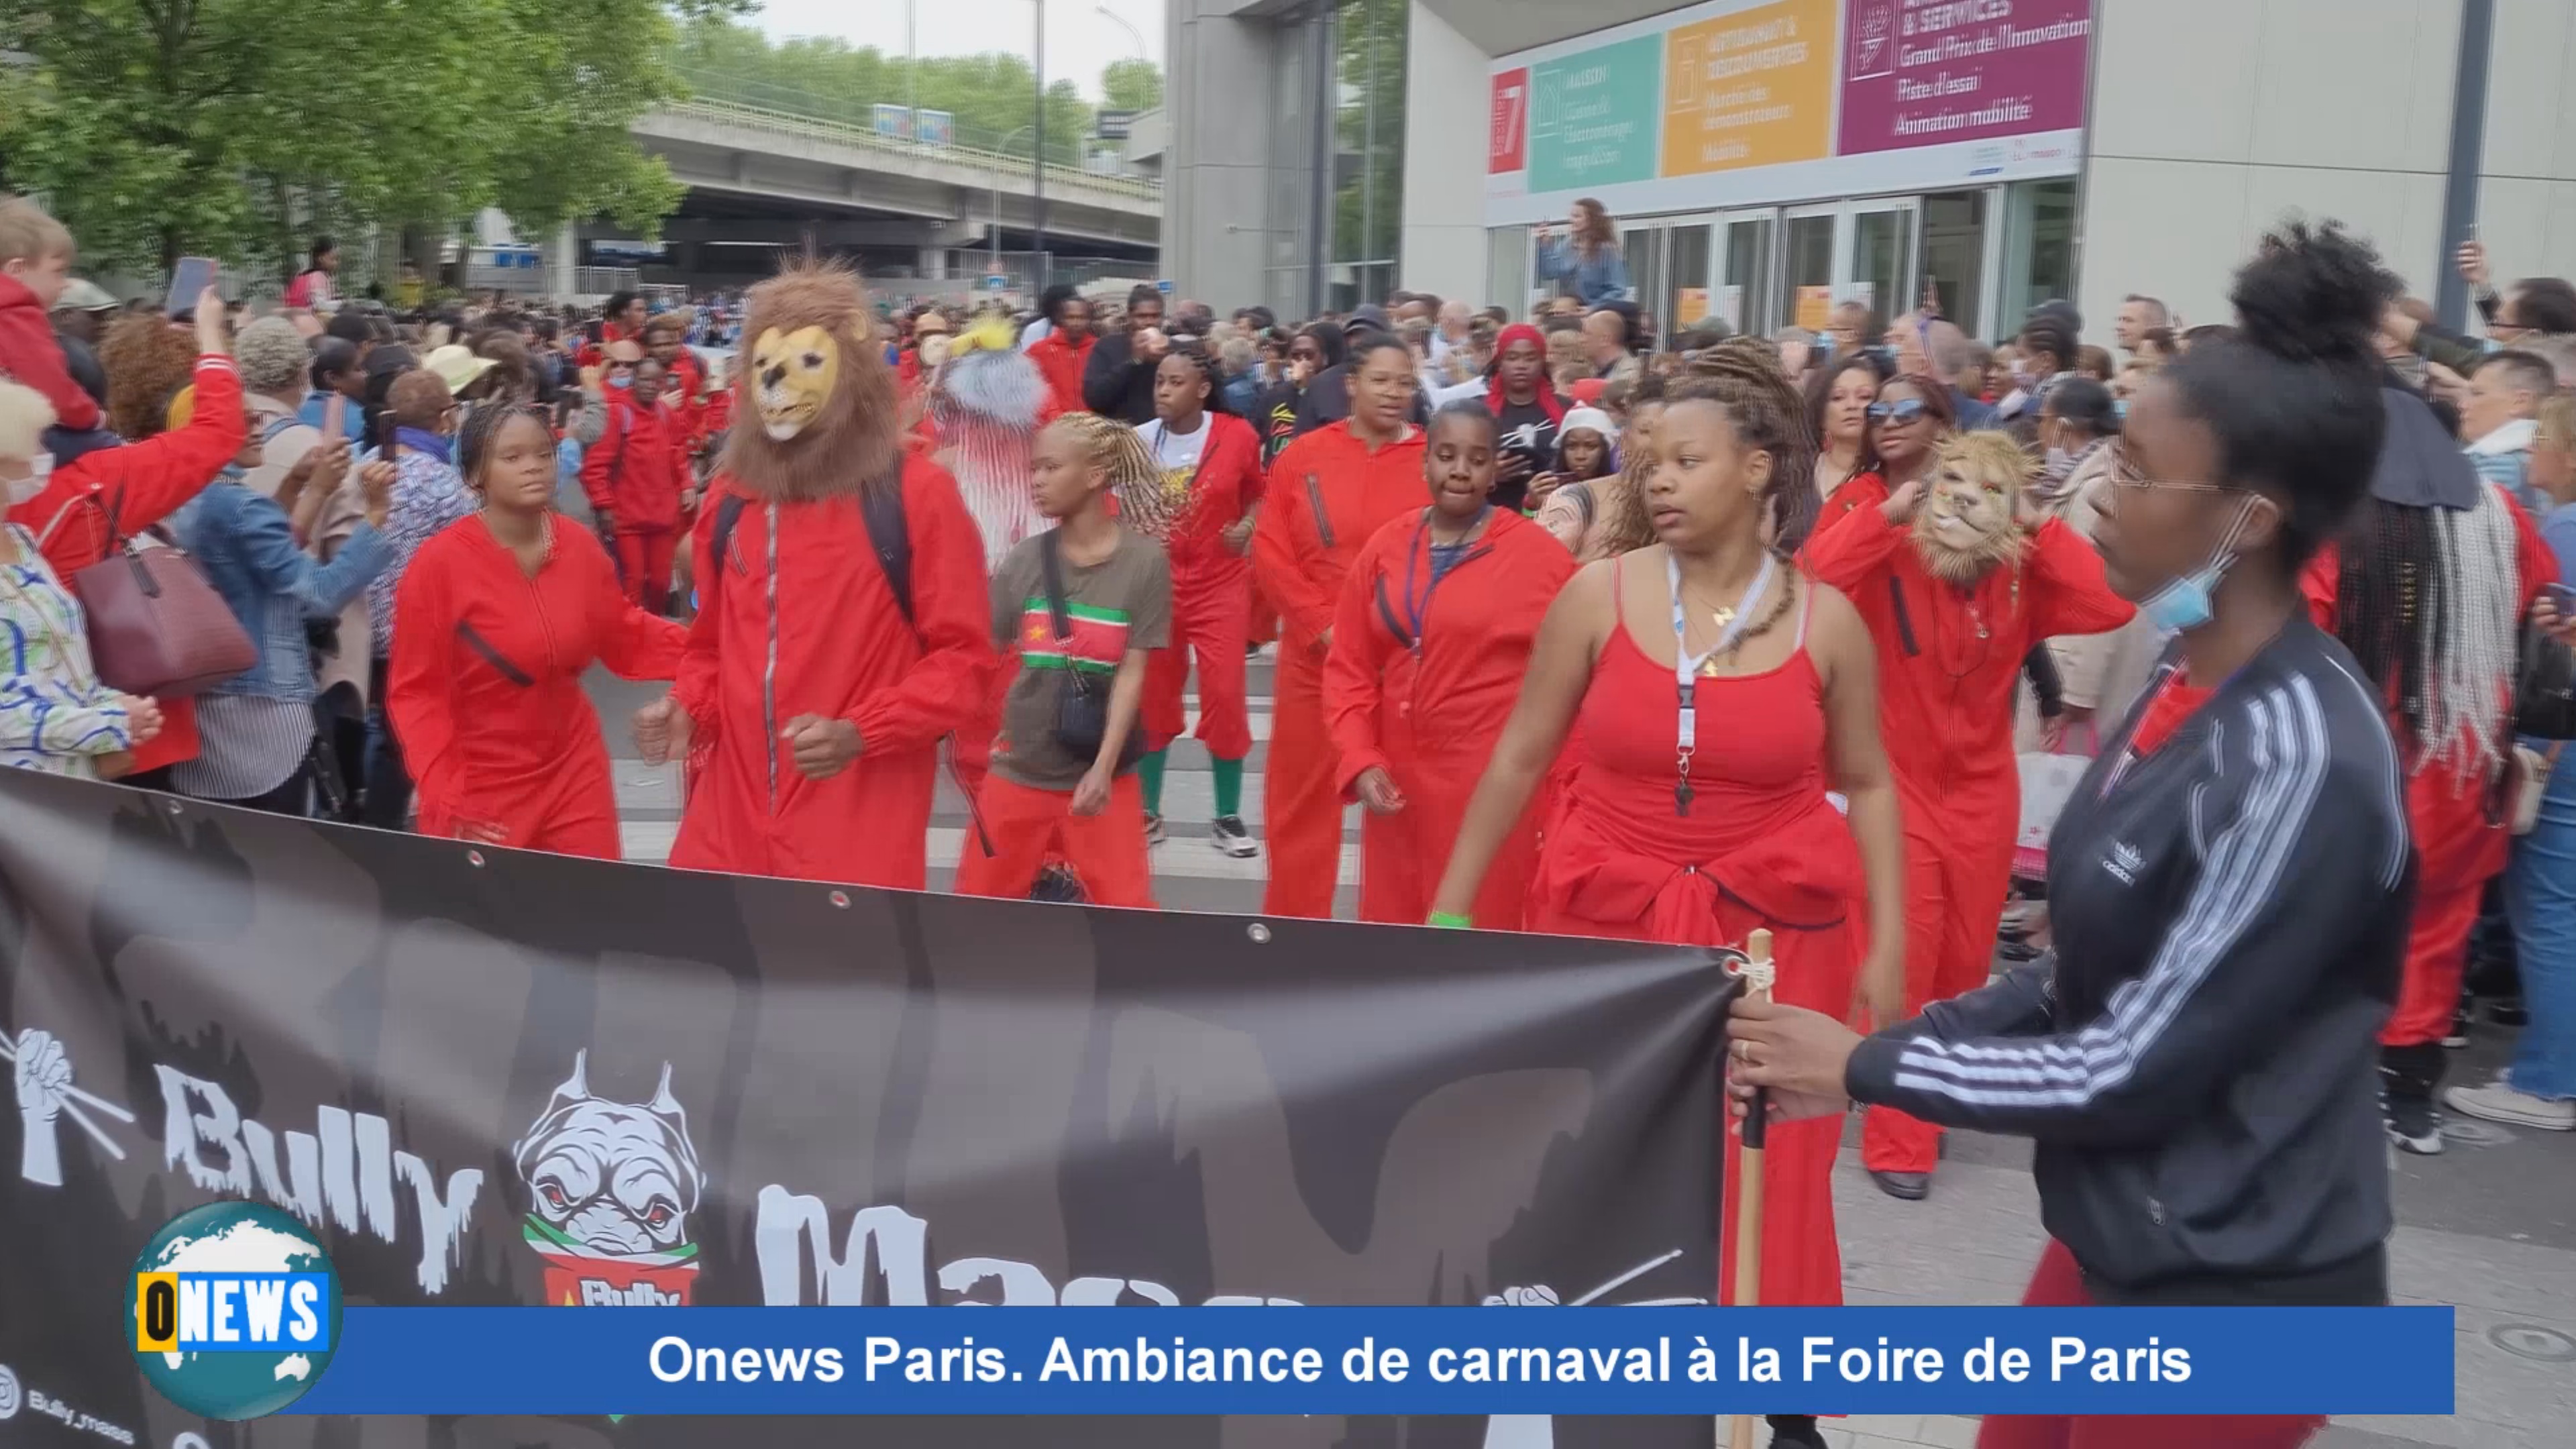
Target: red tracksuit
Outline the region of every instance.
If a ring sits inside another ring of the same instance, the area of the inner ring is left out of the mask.
[[[2380,1036],[2384,1046],[2415,1046],[2444,1039],[2458,1004],[2469,935],[2476,925],[2484,885],[2508,863],[2509,835],[2498,813],[2490,809],[2493,783],[2483,772],[2469,778],[2452,761],[2418,761],[2406,726],[2392,704],[2389,722],[2411,767],[2407,779],[2407,819],[2419,859],[2416,894],[2398,1000]],[[2514,524],[2518,617],[2527,615],[2542,586],[2558,581],[2555,557],[2518,504],[2498,489],[2492,501],[2510,509]],[[2327,632],[2335,632],[2340,571],[2339,549],[2329,544],[2311,560],[2300,581],[2316,624]]]
[[[599,441],[584,454],[581,472],[583,487],[595,509],[613,515],[616,558],[628,598],[657,615],[666,607],[674,554],[681,525],[681,500],[688,478],[683,420],[661,404],[640,407],[628,394],[612,389],[608,395],[609,416]]]
[[[1069,342],[1063,332],[1051,331],[1029,347],[1026,354],[1039,368],[1046,380],[1051,397],[1059,413],[1087,412],[1083,391],[1083,376],[1097,337],[1087,332],[1078,343]]]
[[[600,722],[581,684],[594,661],[628,679],[668,680],[677,674],[688,636],[680,626],[642,613],[625,598],[606,552],[586,530],[558,522],[538,575],[530,579],[477,515],[444,528],[417,551],[397,590],[396,626],[385,705],[418,788],[421,833],[451,837],[474,825],[498,825],[508,846],[609,859],[622,857],[616,803]]]
[[[1255,574],[1263,594],[1279,608],[1283,626],[1274,689],[1274,726],[1264,784],[1265,828],[1271,866],[1263,911],[1269,915],[1330,918],[1337,881],[1344,797],[1323,712],[1324,645],[1348,574],[1369,539],[1389,521],[1423,505],[1423,434],[1409,425],[1399,440],[1372,452],[1345,421],[1319,428],[1293,441],[1271,464],[1253,552]]]
[[[1207,432],[1186,508],[1173,521],[1164,542],[1173,580],[1171,644],[1151,654],[1141,714],[1149,746],[1160,749],[1185,731],[1184,690],[1195,653],[1201,713],[1194,732],[1215,759],[1242,760],[1252,745],[1246,702],[1246,644],[1249,627],[1251,562],[1227,549],[1222,534],[1261,499],[1264,487],[1257,436],[1243,419],[1211,412],[1204,415]]]
[[[1341,594],[1324,681],[1325,713],[1339,758],[1334,777],[1344,799],[1356,799],[1355,781],[1369,767],[1385,768],[1406,803],[1396,815],[1363,814],[1361,919],[1416,925],[1424,921],[1471,797],[1518,698],[1539,623],[1577,565],[1552,535],[1508,508],[1493,511],[1485,532],[1437,582],[1431,575],[1425,519],[1399,516],[1374,534],[1355,560]],[[1534,801],[1488,869],[1471,914],[1476,927],[1519,930],[1537,853],[1538,808]]]
[[[187,424],[143,441],[92,451],[54,470],[43,492],[8,509],[7,519],[34,532],[44,558],[68,587],[76,571],[102,561],[120,542],[160,523],[209,485],[244,448],[246,429],[240,377],[230,357],[212,353],[199,358],[193,373],[196,401]],[[191,696],[158,699],[165,717],[162,733],[134,750],[136,774],[195,759],[199,745]]]
[[[2012,703],[2022,661],[2036,643],[2053,636],[2098,633],[2126,623],[2135,610],[2109,590],[2099,556],[2080,536],[2055,519],[2041,524],[2019,566],[1995,568],[1967,589],[1941,581],[1926,570],[1912,542],[1911,526],[1890,524],[1881,510],[1888,492],[1876,475],[1862,475],[1836,491],[1857,493],[1846,516],[1808,542],[1805,559],[1816,577],[1844,592],[1861,612],[1876,645],[1884,740],[1902,804],[1906,860],[1906,1011],[1974,989],[1987,981],[2019,823],[2018,773],[2012,738]],[[1930,1173],[1936,1165],[1940,1130],[1887,1107],[1872,1107],[1865,1123],[1862,1163],[1871,1171]]]
[[[908,624],[879,564],[856,493],[812,501],[747,505],[737,518],[719,574],[710,527],[694,530],[692,548],[701,604],[674,694],[707,751],[669,861],[677,867],[922,890],[939,737],[966,725],[978,713],[995,664],[981,538],[948,473],[915,453],[901,472],[915,621]],[[838,775],[813,781],[799,771],[781,731],[804,714],[849,719],[859,732],[863,752]],[[721,475],[710,493],[748,491]]]

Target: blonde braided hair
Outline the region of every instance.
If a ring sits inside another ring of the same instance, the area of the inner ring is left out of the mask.
[[[1119,522],[1131,531],[1160,539],[1169,530],[1173,510],[1162,494],[1160,471],[1134,428],[1098,413],[1065,413],[1049,426],[1065,431],[1080,447],[1087,462],[1106,470],[1111,491],[1118,503]]]

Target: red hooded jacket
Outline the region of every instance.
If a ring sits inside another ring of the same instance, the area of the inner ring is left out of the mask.
[[[76,431],[86,431],[102,425],[98,403],[73,381],[48,314],[32,290],[12,276],[0,275],[0,373],[42,394],[54,409],[60,426]]]
[[[1193,479],[1188,507],[1174,522],[1164,542],[1176,588],[1209,580],[1239,579],[1249,572],[1249,554],[1232,553],[1225,545],[1223,533],[1264,497],[1265,485],[1259,438],[1246,421],[1228,414],[1209,412],[1204,415],[1208,432]]]
[[[672,866],[921,890],[939,739],[976,718],[996,663],[980,534],[949,474],[917,452],[907,452],[901,476],[914,618],[907,623],[876,556],[860,503],[854,495],[779,504],[751,497],[736,519],[721,563],[713,557],[713,528],[696,528],[691,545],[701,604],[674,694],[708,752],[669,860]],[[849,720],[860,734],[861,754],[841,773],[818,781],[801,774],[781,734],[788,722],[807,714]],[[720,475],[702,516],[716,516],[715,499],[749,490]]]
[[[1051,331],[1027,349],[1026,355],[1041,369],[1058,410],[1066,413],[1087,411],[1083,391],[1083,376],[1097,338],[1087,331],[1078,343],[1071,342],[1062,331]]]
[[[688,482],[686,423],[671,407],[638,405],[629,393],[610,388],[608,395],[609,414],[599,441],[584,454],[581,470],[583,488],[594,508],[613,514],[618,530],[645,532],[677,530],[679,524],[681,495]]]
[[[187,424],[144,441],[89,452],[54,470],[44,491],[8,510],[7,519],[34,532],[46,561],[68,586],[77,571],[103,560],[117,543],[161,522],[204,489],[241,453],[247,437],[240,377],[229,357],[210,353],[199,358],[194,372],[195,402]],[[135,750],[135,771],[148,771],[195,758],[199,749],[191,698],[165,698],[163,732]]]

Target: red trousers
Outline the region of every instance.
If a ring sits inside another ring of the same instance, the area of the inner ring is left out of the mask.
[[[979,794],[983,823],[995,850],[989,857],[971,830],[965,842],[955,884],[957,894],[1025,900],[1050,850],[1057,847],[1080,879],[1092,904],[1154,908],[1144,829],[1141,786],[1133,772],[1115,780],[1107,807],[1097,816],[1072,815],[1073,792],[1040,789],[1017,783],[996,772],[987,774]]]
[[[1249,755],[1252,743],[1246,701],[1246,650],[1251,602],[1248,565],[1216,570],[1199,579],[1175,573],[1171,643],[1149,655],[1141,712],[1149,746],[1158,750],[1181,736],[1187,726],[1183,695],[1195,654],[1201,715],[1194,732],[1215,759],[1240,760]]]
[[[1330,919],[1339,872],[1344,800],[1336,784],[1338,753],[1329,735],[1323,712],[1322,657],[1298,640],[1283,640],[1276,675],[1272,736],[1264,778],[1264,832],[1271,867],[1262,910],[1266,915]]]
[[[2295,1449],[2325,1425],[2326,1416],[1990,1416],[1984,1419],[1977,1441],[1978,1449],[2223,1449]],[[2022,1303],[2034,1307],[2090,1307],[2078,1265],[2063,1245],[2053,1241],[2045,1249]]]
[[[1905,1010],[1908,1017],[1919,1015],[1928,1003],[1964,994],[1985,984],[1991,975],[1997,922],[2009,890],[2013,832],[2009,827],[1990,839],[1962,839],[1991,832],[1917,831],[1909,802],[1905,849]],[[1862,1163],[1869,1171],[1930,1174],[1937,1164],[1941,1129],[1888,1107],[1870,1106],[1864,1121]],[[1825,1007],[1840,1017],[1846,1006]]]
[[[631,530],[621,527],[615,535],[615,554],[628,600],[657,615],[666,611],[678,535],[674,530]]]
[[[1362,813],[1360,917],[1363,921],[1418,925],[1426,920],[1468,804],[1481,777],[1489,752],[1444,756],[1421,750],[1419,741],[1408,740],[1402,750],[1389,743],[1389,773],[1407,803],[1393,816]],[[1544,801],[1535,798],[1495,854],[1470,910],[1474,927],[1487,930],[1521,930],[1538,857],[1538,833]]]
[[[604,748],[598,748],[561,766],[534,788],[497,787],[471,791],[478,804],[463,812],[425,803],[418,825],[422,836],[462,838],[468,826],[500,826],[507,847],[610,860],[623,859],[614,789]]]
[[[2419,890],[2410,924],[2399,994],[2392,1014],[2381,1031],[2381,1043],[2388,1046],[2408,1046],[2440,1041],[2447,1035],[2458,1003],[2469,936],[2476,924],[2483,886],[2482,882],[2448,889]]]

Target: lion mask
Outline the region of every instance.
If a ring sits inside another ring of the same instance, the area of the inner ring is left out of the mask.
[[[856,494],[891,475],[901,456],[901,421],[894,378],[873,338],[874,319],[856,275],[841,265],[801,261],[751,290],[747,299],[743,357],[737,359],[739,399],[722,466],[748,494],[771,501],[806,501]]]
[[[1928,571],[1953,585],[1971,585],[1995,567],[2019,563],[2028,542],[2019,520],[2022,491],[2034,472],[2028,455],[2006,435],[1990,431],[1952,435],[1939,445],[1922,503],[1915,513],[1912,532],[1914,546]]]

